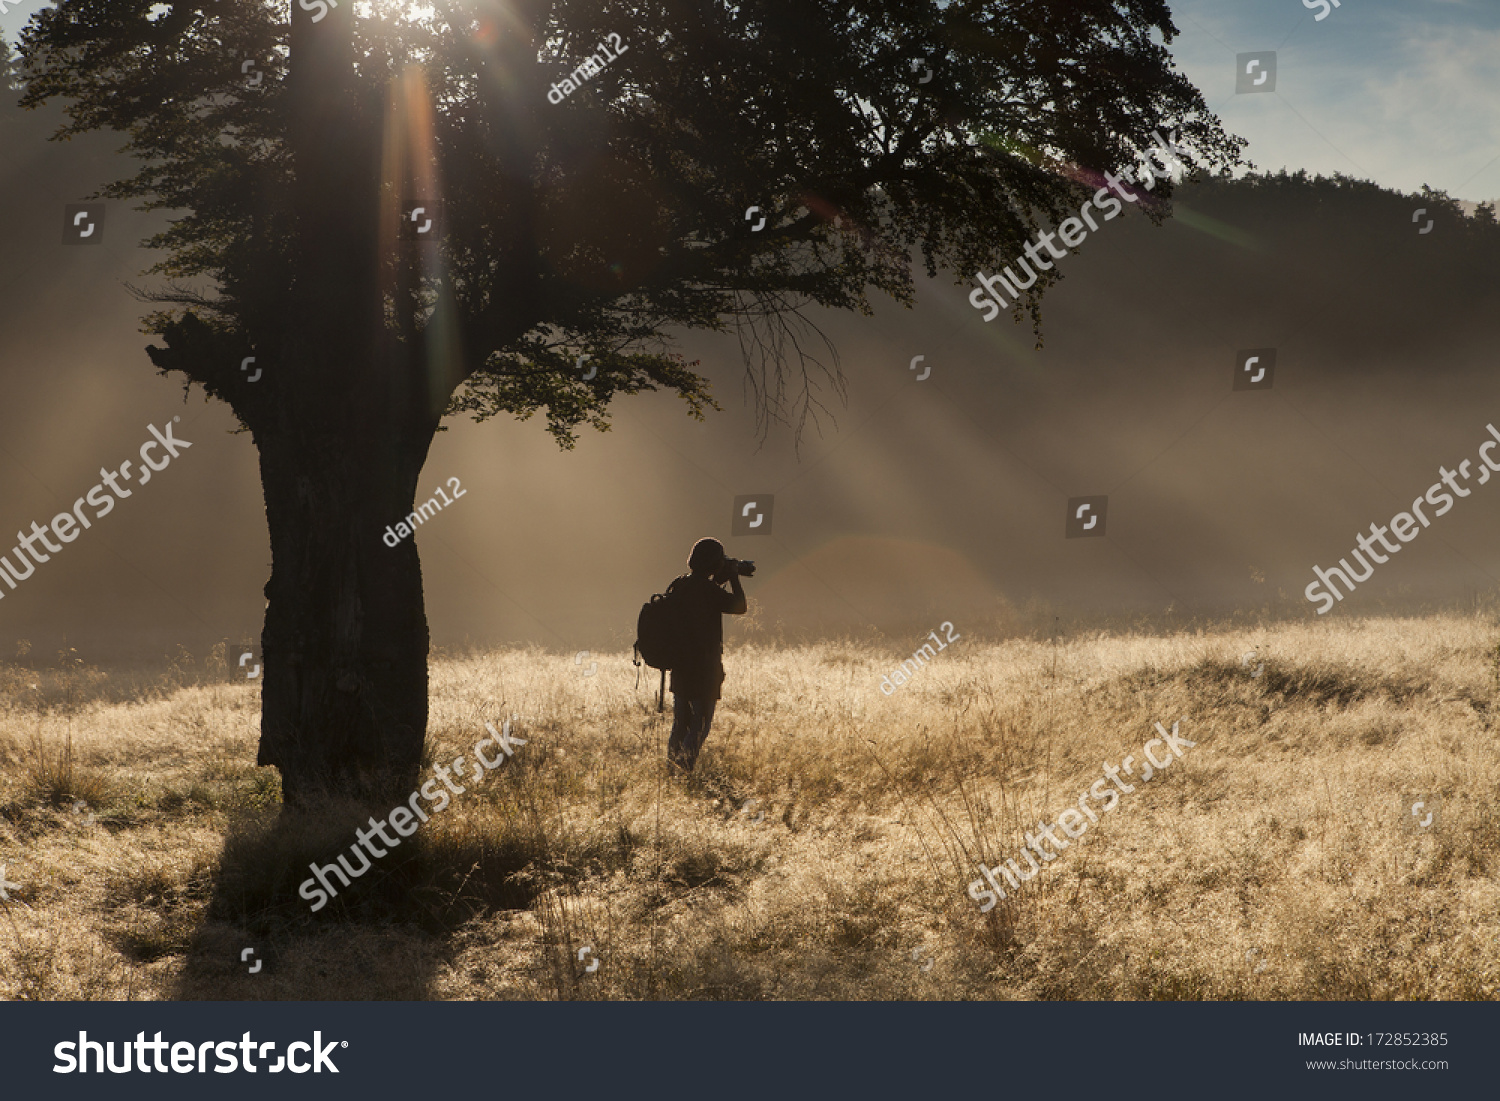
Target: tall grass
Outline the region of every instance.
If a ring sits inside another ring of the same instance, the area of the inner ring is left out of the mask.
[[[0,924],[0,996],[15,998],[1371,998],[1490,998],[1500,985],[1499,758],[1493,732],[1500,663],[1493,620],[1477,614],[1275,625],[1159,635],[1129,632],[952,644],[890,697],[878,684],[911,648],[850,641],[733,648],[725,697],[696,774],[674,780],[663,767],[667,724],[622,654],[602,659],[596,677],[541,649],[443,656],[433,661],[430,760],[468,753],[486,721],[512,716],[527,745],[316,914],[297,890],[309,867],[346,851],[373,808],[334,804],[292,819],[280,815],[275,773],[254,768],[259,683],[180,662],[155,685],[80,669],[45,692],[6,690],[0,710],[0,860],[22,887]],[[1026,832],[1076,801],[1109,762],[1140,752],[1158,719],[1198,744],[985,914],[965,892],[979,868],[1018,854]],[[1438,796],[1443,808],[1432,829],[1412,829],[1409,804]],[[6,687],[34,674],[14,665],[0,669]],[[252,976],[239,956],[249,946],[266,965]],[[1240,661],[1253,648],[1260,674]]]

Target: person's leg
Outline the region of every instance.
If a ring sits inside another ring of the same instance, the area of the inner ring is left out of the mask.
[[[681,732],[677,739],[678,754],[674,761],[689,772],[694,768],[698,752],[698,740],[697,733],[701,711],[701,703],[695,699],[680,697]]]
[[[674,719],[667,749],[667,757],[669,762],[689,770],[693,767],[691,758],[696,756],[696,752],[692,750],[691,723],[693,712],[691,703],[681,695],[674,693]]]
[[[692,728],[692,758],[695,762],[708,736],[716,708],[716,699],[694,701],[694,722]]]

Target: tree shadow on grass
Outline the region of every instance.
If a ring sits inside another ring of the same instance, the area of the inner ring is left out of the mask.
[[[371,815],[381,819],[391,810],[343,803],[277,817],[270,811],[233,823],[187,943],[171,946],[136,937],[121,947],[139,962],[167,954],[174,947],[185,955],[171,997],[186,1000],[307,1000],[424,999],[452,935],[468,921],[488,913],[529,908],[544,886],[536,869],[546,864],[545,841],[522,833],[420,831],[391,848],[369,829]],[[320,897],[310,864],[318,864],[336,895],[313,911]],[[358,846],[355,830],[362,828],[382,857]],[[340,854],[348,866],[364,873],[350,878],[339,864]],[[347,888],[331,866],[350,880]]]

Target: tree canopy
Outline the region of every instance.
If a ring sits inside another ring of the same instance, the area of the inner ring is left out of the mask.
[[[666,350],[673,328],[739,329],[762,409],[805,416],[836,377],[812,352],[795,312],[808,304],[867,311],[872,289],[910,303],[914,256],[927,268],[969,273],[1021,248],[1042,218],[1061,219],[1104,171],[1137,161],[1157,131],[1176,133],[1205,166],[1233,164],[1238,152],[1164,49],[1176,33],[1164,0],[955,0],[556,2],[552,0],[438,0],[424,19],[408,3],[304,4],[317,19],[294,27],[288,4],[230,0],[67,0],[38,14],[24,33],[29,105],[60,95],[75,99],[68,133],[106,126],[124,131],[142,169],[103,193],[183,214],[151,244],[169,254],[153,271],[181,283],[157,296],[174,307],[147,322],[169,344],[152,358],[227,399],[253,428],[254,411],[234,376],[242,353],[285,319],[296,296],[297,206],[299,88],[321,102],[302,106],[379,145],[382,178],[356,182],[380,190],[374,234],[394,232],[408,198],[442,201],[441,244],[384,255],[381,323],[425,368],[431,400],[483,416],[544,412],[550,431],[566,445],[582,423],[603,427],[612,396],[665,385],[678,391],[696,414],[712,403],[705,382]],[[558,104],[547,89],[610,40],[619,56]],[[745,211],[757,205],[769,222],[752,234]],[[584,353],[598,373],[588,382],[574,366]]]

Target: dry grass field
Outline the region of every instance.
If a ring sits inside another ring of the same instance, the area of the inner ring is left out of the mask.
[[[991,643],[963,637],[889,697],[878,686],[901,652],[864,643],[732,648],[725,697],[697,774],[686,780],[665,775],[665,721],[621,654],[604,658],[592,677],[567,657],[529,650],[433,658],[430,761],[470,753],[486,722],[513,715],[525,746],[317,914],[297,894],[310,861],[332,862],[369,812],[333,807],[314,821],[280,822],[277,774],[253,767],[260,689],[218,655],[147,679],[74,667],[34,673],[24,659],[0,667],[0,862],[16,887],[0,918],[0,997],[18,999],[1485,999],[1500,990],[1500,752],[1496,751],[1497,623],[1479,613],[1276,625],[1155,637],[1133,632]],[[1109,762],[1140,753],[1157,720],[1197,743],[987,914],[964,893],[979,864],[1017,856],[1026,830],[1076,802]],[[1440,810],[1424,830],[1407,813],[1417,799]]]

